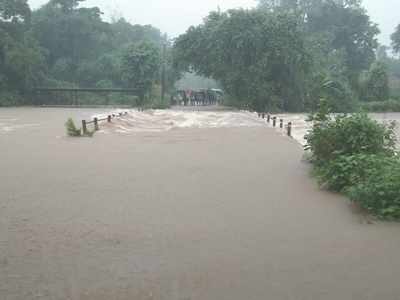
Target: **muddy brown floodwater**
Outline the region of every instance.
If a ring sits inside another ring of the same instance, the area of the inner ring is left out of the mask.
[[[198,300],[289,299],[298,300],[379,299],[398,300],[400,296],[400,225],[395,223],[365,222],[365,218],[351,209],[343,197],[320,190],[309,174],[309,166],[302,161],[302,148],[297,142],[268,127],[253,114],[237,112],[187,112],[169,111],[140,114],[133,113],[108,125],[101,125],[103,130],[92,138],[65,138],[63,124],[69,115],[79,120],[107,111],[21,108],[22,109],[0,109],[0,300],[48,299],[95,300],[162,300]]]

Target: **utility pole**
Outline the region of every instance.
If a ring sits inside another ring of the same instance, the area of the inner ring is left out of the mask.
[[[166,87],[166,43],[163,44],[162,58],[162,62],[161,87],[161,99],[164,104],[165,99]]]

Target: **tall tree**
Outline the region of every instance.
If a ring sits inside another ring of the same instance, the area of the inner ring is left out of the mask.
[[[213,78],[219,81],[227,92],[241,103],[246,103],[259,110],[274,106],[287,110],[301,110],[304,103],[304,93],[303,86],[310,63],[310,58],[304,43],[304,35],[301,30],[300,19],[294,14],[286,12],[273,12],[261,10],[245,10],[240,9],[229,11],[225,13],[213,12],[206,18],[204,24],[191,28],[177,39],[174,46],[174,51],[176,66],[180,70],[194,71],[202,75]]]
[[[363,86],[361,98],[362,101],[384,101],[389,99],[389,78],[386,66],[382,62],[378,61],[372,64],[370,70],[366,72],[361,81],[361,83]]]
[[[154,83],[158,77],[160,65],[160,48],[153,44],[148,42],[142,42],[130,45],[124,50],[122,58],[122,77],[127,87],[139,89],[140,91],[140,97],[141,103],[142,105],[146,94],[150,93],[151,90]]]
[[[3,23],[4,21],[13,22],[19,22],[22,20],[24,21],[29,18],[31,12],[29,6],[27,2],[27,0],[0,0],[0,21],[1,19]]]
[[[391,35],[392,43],[393,50],[397,53],[400,53],[400,23],[397,27],[395,32]]]
[[[0,0],[0,86],[3,91],[13,92],[18,94],[23,93],[35,84],[39,82],[43,79],[45,69],[43,57],[41,49],[29,30],[31,12],[26,0]]]

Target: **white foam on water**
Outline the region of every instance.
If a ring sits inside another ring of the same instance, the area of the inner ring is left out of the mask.
[[[0,132],[7,133],[15,131],[21,129],[32,127],[40,126],[40,124],[21,124],[15,125],[0,123]]]
[[[167,131],[180,128],[217,128],[240,127],[259,127],[265,125],[263,121],[258,118],[256,114],[242,111],[235,112],[225,111],[191,111],[165,110],[152,110],[141,112],[132,110],[126,115],[113,119],[113,125],[108,128],[119,133],[150,132],[158,132]],[[107,118],[104,114],[94,116],[98,118]],[[118,115],[119,111],[110,113]]]
[[[15,122],[19,120],[15,118],[0,118],[0,122]]]
[[[219,128],[272,126],[272,121],[268,124],[265,119],[259,118],[257,114],[246,111],[198,111],[176,110],[150,110],[142,112],[135,110],[130,110],[127,115],[118,116],[120,112],[124,112],[127,110],[117,110],[110,113],[117,115],[113,120],[112,125],[104,126],[104,132],[113,132],[127,134],[141,132],[160,132],[183,128]],[[312,127],[312,122],[307,122],[308,114],[300,114],[282,114],[274,115],[277,119],[276,130],[283,135],[287,134],[287,130],[279,128],[279,120],[283,119],[286,128],[288,122],[292,122],[292,136],[299,144],[306,145],[305,136]],[[390,114],[370,114],[371,117],[381,122],[389,122],[393,120],[400,123],[400,113],[394,113]],[[102,113],[92,116],[101,119],[107,118],[107,114]],[[397,132],[400,142],[400,129],[398,126]]]
[[[283,131],[281,132],[286,135],[286,130],[279,129],[279,119],[283,119],[286,126],[287,122],[292,122],[293,126],[292,135],[295,140],[304,146],[306,144],[305,135],[312,129],[313,123],[311,122],[307,122],[308,114],[281,114],[279,115],[273,115],[277,117],[277,130]],[[397,126],[395,130],[397,136],[399,148],[400,146],[400,113],[376,113],[374,114],[370,114],[370,117],[382,123],[388,124],[393,121],[397,122]]]

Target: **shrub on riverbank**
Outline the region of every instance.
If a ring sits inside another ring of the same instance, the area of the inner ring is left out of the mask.
[[[324,118],[320,116],[314,120],[314,125],[312,131],[308,133],[306,137],[307,143],[306,149],[311,151],[312,155],[312,160],[317,164],[324,164],[333,160],[342,155],[349,156],[359,154],[382,154],[393,155],[395,147],[395,140],[394,123],[389,126],[381,124],[362,113],[357,113],[348,115],[340,115],[333,118],[326,114]]]
[[[345,193],[351,200],[376,216],[389,219],[400,219],[400,159],[396,153],[395,144],[396,140],[394,130],[395,124],[385,125],[373,120],[363,113],[338,116],[334,118],[330,117],[326,108],[322,105],[320,112],[314,116],[314,124],[313,128],[306,137],[307,143],[305,149],[311,151],[311,160],[314,165],[314,173],[322,186],[334,191]]]
[[[375,160],[373,166],[367,166],[367,176],[358,182],[354,182],[347,188],[346,193],[352,201],[358,204],[371,213],[382,218],[389,219],[400,219],[400,160],[397,156],[390,158],[383,158]]]

